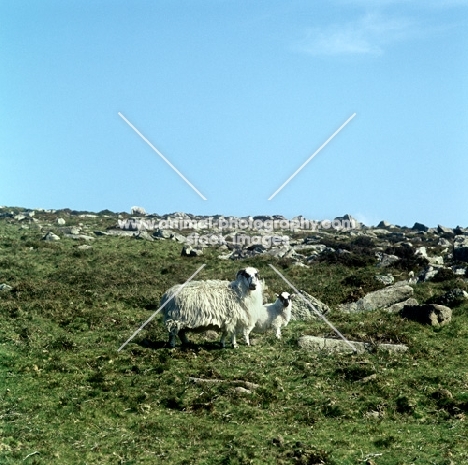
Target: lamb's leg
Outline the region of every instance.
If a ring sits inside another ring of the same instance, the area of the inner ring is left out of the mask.
[[[238,346],[236,340],[236,332],[234,331],[233,330],[231,339],[232,343],[232,347],[234,348],[238,348]]]
[[[250,330],[247,328],[243,330],[243,335],[247,346],[250,346],[250,342],[249,338]]]

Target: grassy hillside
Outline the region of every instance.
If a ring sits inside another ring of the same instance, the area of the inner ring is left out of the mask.
[[[166,348],[167,335],[158,321],[140,333],[122,352],[116,350],[154,311],[163,292],[174,284],[184,282],[203,262],[207,265],[197,279],[218,278],[232,280],[239,268],[256,266],[269,287],[268,298],[273,301],[273,292],[289,290],[268,265],[272,263],[299,287],[334,308],[358,293],[377,289],[375,265],[366,259],[348,262],[328,260],[312,262],[308,268],[293,266],[289,260],[261,256],[243,261],[219,261],[217,249],[206,249],[203,257],[181,258],[181,245],[173,241],[142,241],[127,237],[97,236],[87,251],[78,248],[83,242],[66,238],[50,243],[41,240],[43,232],[0,218],[0,283],[7,283],[14,289],[0,292],[0,463],[5,464],[282,464],[468,464],[467,412],[468,408],[468,303],[453,307],[453,321],[440,329],[424,326],[381,311],[352,315],[331,311],[330,320],[349,340],[406,343],[410,350],[403,354],[371,353],[363,355],[330,355],[299,350],[296,339],[303,334],[333,336],[328,326],[321,322],[291,322],[284,330],[281,342],[272,334],[254,336],[255,346],[220,350],[217,342],[198,335],[192,348]],[[455,287],[467,289],[466,277],[419,284],[414,291],[420,303]],[[67,225],[80,222],[91,231],[102,230],[116,222],[111,217],[79,218],[68,216]],[[218,383],[195,384],[189,377],[224,380]],[[398,279],[406,278],[408,269],[389,268]],[[258,387],[247,392],[237,388],[255,383]],[[53,215],[44,215],[43,222],[53,221]]]

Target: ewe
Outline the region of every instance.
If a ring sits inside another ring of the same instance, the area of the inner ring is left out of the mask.
[[[174,295],[182,285],[175,285],[164,294],[161,299],[161,306],[168,302],[162,310],[163,322],[169,333],[169,347],[175,347],[175,338],[178,334],[183,344],[189,343],[186,332],[202,332],[210,329],[222,332],[221,345],[225,347],[225,338],[230,333],[233,347],[237,347],[236,340],[236,329],[250,328],[252,319],[250,315],[256,315],[263,307],[263,286],[258,277],[258,272],[255,268],[249,267],[238,272],[234,282],[217,280],[197,281],[190,281],[174,298]]]

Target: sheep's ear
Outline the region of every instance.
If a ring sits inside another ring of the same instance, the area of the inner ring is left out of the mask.
[[[278,299],[280,296],[279,294],[275,294],[275,295]]]
[[[290,295],[290,300],[293,300],[295,298],[296,294],[294,294],[294,293]]]

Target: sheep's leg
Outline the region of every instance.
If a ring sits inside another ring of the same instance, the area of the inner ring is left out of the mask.
[[[231,339],[232,343],[232,347],[234,348],[238,348],[238,346],[236,340],[236,332],[234,331],[233,330]]]
[[[249,336],[250,332],[249,329],[244,329],[243,333],[245,341],[247,346],[250,346],[250,341]]]
[[[220,341],[221,347],[224,348],[225,348],[225,341],[227,334],[227,332],[223,331]]]
[[[169,346],[170,348],[174,348],[176,345],[176,334],[170,333],[169,334]]]
[[[189,345],[190,343],[189,339],[187,338],[186,331],[181,329],[178,334],[179,337],[183,345]]]

